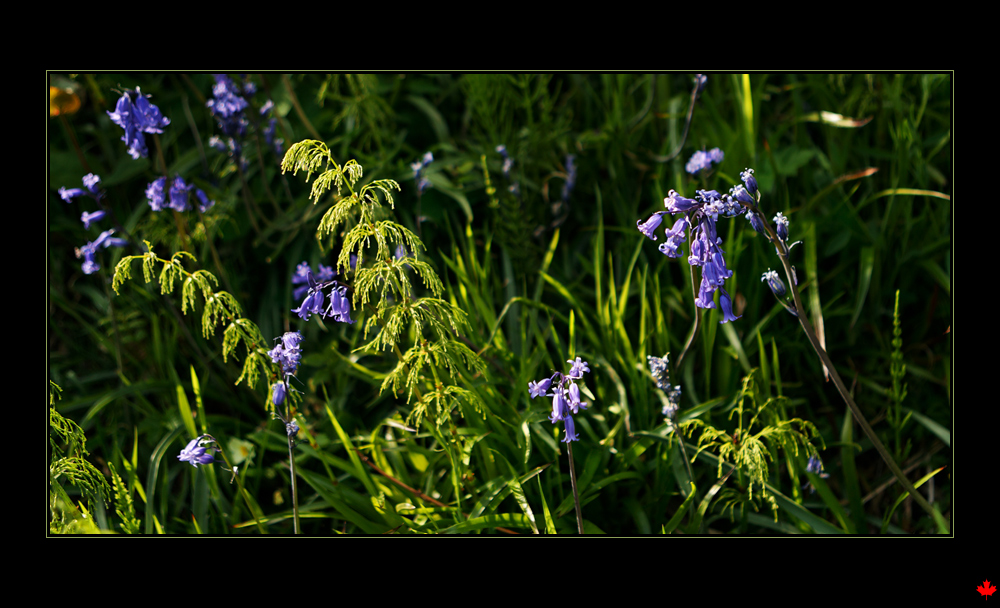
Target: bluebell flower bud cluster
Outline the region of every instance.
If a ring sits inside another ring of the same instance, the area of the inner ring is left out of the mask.
[[[717,235],[716,224],[719,216],[734,217],[742,212],[742,205],[730,194],[721,194],[714,190],[698,190],[694,199],[685,198],[672,189],[664,200],[666,211],[657,212],[644,223],[637,221],[637,227],[644,235],[653,240],[657,239],[654,232],[662,221],[662,216],[668,213],[674,215],[683,214],[666,233],[666,240],[658,249],[668,257],[676,258],[683,254],[678,245],[685,240],[685,228],[691,231],[691,250],[688,260],[690,265],[702,267],[701,283],[695,303],[700,308],[715,308],[714,295],[716,290],[720,290],[720,307],[724,317],[719,323],[734,321],[741,317],[732,314],[732,299],[723,287],[725,280],[733,276],[733,272],[727,268],[721,238]]]
[[[581,400],[580,388],[575,381],[582,380],[583,374],[590,371],[588,364],[579,357],[574,360],[568,360],[572,365],[570,372],[566,375],[556,371],[552,376],[528,384],[529,394],[532,399],[541,396],[552,397],[552,412],[549,418],[553,425],[559,421],[564,423],[564,437],[561,441],[566,443],[579,440],[579,436],[576,432],[572,415],[587,407],[587,403]]]
[[[141,94],[140,88],[136,87],[135,91],[125,91],[117,103],[115,110],[106,112],[115,124],[124,129],[125,133],[121,139],[127,144],[129,154],[135,159],[142,157],[148,157],[148,151],[143,133],[162,133],[164,128],[170,124],[170,120],[162,115],[158,107],[150,103],[147,96]]]
[[[685,166],[686,171],[691,174],[695,174],[701,171],[709,169],[713,163],[718,164],[722,162],[724,158],[724,152],[719,148],[714,148],[709,151],[700,150],[695,152]]]
[[[76,258],[85,258],[81,268],[85,274],[92,274],[100,269],[100,265],[96,260],[96,254],[99,249],[113,246],[118,247],[123,247],[128,243],[123,239],[111,236],[116,232],[112,228],[101,233],[98,238],[75,250]],[[91,172],[82,178],[84,189],[59,187],[60,198],[70,204],[78,197],[87,196],[99,202],[105,197],[99,186],[101,178]],[[91,225],[104,219],[106,213],[103,209],[91,212],[84,211],[81,215],[81,220],[84,225],[85,229],[90,229]]]
[[[431,187],[431,182],[423,175],[423,171],[433,160],[433,154],[429,151],[427,151],[420,161],[417,161],[411,164],[411,168],[414,172],[414,179],[417,183],[418,193],[422,194],[427,188]]]
[[[301,346],[302,336],[299,331],[287,332],[275,340],[281,340],[268,354],[274,363],[280,364],[284,378],[272,384],[272,403],[277,406],[283,403],[289,390],[288,377],[293,376],[296,372],[301,360]]]
[[[210,464],[214,462],[214,457],[210,452],[220,450],[215,447],[207,447],[202,444],[202,440],[207,437],[210,438],[204,443],[209,443],[214,442],[214,438],[208,435],[201,435],[189,442],[177,457],[182,462],[189,462],[193,467],[197,468],[199,464]]]
[[[669,420],[673,420],[679,407],[680,400],[682,392],[680,385],[671,386],[669,376],[669,353],[662,358],[648,355],[647,360],[651,374],[657,387],[666,392],[668,401],[662,410],[662,414]]]
[[[306,294],[299,307],[291,310],[304,320],[308,320],[313,314],[331,318],[335,321],[353,324],[350,314],[350,300],[346,297],[347,287],[335,280],[335,276],[325,280],[319,279],[312,273],[311,269],[307,269],[306,278]],[[323,293],[325,289],[329,289],[328,295]],[[293,282],[297,281],[297,275],[293,278]],[[321,265],[321,274],[324,269]],[[327,303],[325,309],[323,303]]]
[[[248,164],[243,155],[242,141],[246,136],[250,122],[245,112],[250,106],[248,99],[256,93],[257,87],[251,80],[235,81],[225,74],[214,74],[216,82],[213,86],[213,98],[205,102],[206,106],[213,115],[224,137],[212,136],[209,140],[209,145],[220,152],[227,153],[245,169]],[[258,111],[265,125],[263,131],[266,142],[274,151],[277,157],[282,158],[284,151],[284,140],[276,137],[277,120],[274,116],[274,102],[268,99]]]
[[[574,155],[567,155],[565,163],[566,167],[567,176],[561,192],[561,198],[563,202],[568,202],[571,193],[575,186],[577,174]]]
[[[210,200],[204,191],[193,184],[189,184],[178,174],[172,180],[161,176],[147,185],[146,191],[147,201],[153,211],[160,211],[167,207],[179,212],[184,212],[191,209],[190,194],[193,190],[198,201],[198,208],[203,214],[215,204],[215,200]]]

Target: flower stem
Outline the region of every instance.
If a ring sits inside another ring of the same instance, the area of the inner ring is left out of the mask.
[[[570,441],[566,443],[567,447],[571,480],[571,484],[573,492],[577,522],[578,534],[584,534],[582,513],[579,500],[572,448],[572,442]]]
[[[811,325],[806,317],[805,312],[788,258],[788,248],[777,236],[758,210],[753,209],[761,218],[762,224],[767,231],[769,240],[778,248],[778,254],[786,273],[800,324],[815,351],[828,370],[838,391],[866,435],[906,492],[930,515],[934,518],[934,509],[927,501],[912,485],[878,437],[851,396],[829,356],[820,343]]]
[[[296,474],[293,449],[294,448],[292,436],[286,432],[289,452],[289,457],[291,484],[293,514],[294,530],[294,534],[300,534],[300,528],[298,507]],[[289,411],[289,420],[291,420],[291,414]]]

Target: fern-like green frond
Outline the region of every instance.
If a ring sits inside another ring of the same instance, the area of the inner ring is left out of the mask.
[[[204,337],[208,338],[214,335],[214,328],[220,321],[229,320],[234,320],[242,315],[241,309],[238,303],[232,295],[224,291],[220,291],[207,298],[202,318],[202,328]]]
[[[325,143],[315,140],[304,140],[291,146],[282,160],[281,167],[283,173],[292,170],[295,176],[300,169],[307,171],[306,182],[311,178],[312,173],[319,171],[332,164],[336,167],[329,150]]]

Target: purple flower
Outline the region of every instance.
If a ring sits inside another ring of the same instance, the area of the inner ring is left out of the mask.
[[[101,180],[100,177],[92,173],[83,176],[82,181],[86,189],[76,188],[68,189],[64,187],[60,187],[58,191],[61,197],[65,202],[69,203],[73,202],[73,199],[80,196],[87,195],[99,202],[104,197],[98,186]]]
[[[741,203],[752,206],[756,204],[756,201],[754,200],[743,186],[738,184],[731,189],[731,196]]]
[[[84,224],[85,228],[89,229],[91,223],[99,221],[105,217],[105,210],[99,210],[91,213],[89,212],[84,212],[81,216],[81,220]]]
[[[571,378],[578,379],[583,377],[583,373],[591,371],[590,370],[587,362],[583,361],[580,357],[576,357],[575,360],[568,360],[567,362],[572,364],[572,368],[568,376]]]
[[[647,362],[649,366],[651,374],[658,388],[665,390],[669,387],[669,353],[662,358],[651,356],[647,356]]]
[[[653,240],[658,240],[654,232],[662,222],[664,212],[655,212],[645,223],[640,223],[641,220],[637,221],[637,228],[647,237]]]
[[[126,90],[118,101],[114,112],[106,112],[113,122],[124,129],[125,133],[121,139],[127,143],[129,154],[135,159],[148,156],[148,152],[144,138],[143,133],[162,133],[164,128],[170,124],[170,120],[162,115],[158,107],[149,102],[147,96],[142,95],[138,86],[134,92]]]
[[[195,187],[192,185],[188,185],[180,176],[176,176],[172,181],[169,192],[170,198],[169,206],[176,211],[183,212],[190,209],[189,198],[190,191]]]
[[[702,150],[696,151],[689,160],[685,166],[685,170],[691,174],[695,174],[701,171],[709,169],[713,162],[720,162],[723,154],[719,148],[714,148],[711,154]],[[719,159],[713,158],[713,155]]]
[[[567,414],[563,419],[565,436],[561,441],[565,443],[573,441],[579,441],[579,436],[575,430],[575,424],[571,415]]]
[[[196,469],[199,464],[209,464],[214,462],[214,458],[211,453],[207,453],[208,449],[198,444],[205,435],[202,435],[190,441],[177,457],[181,461],[186,461],[191,463]]]
[[[241,95],[239,88],[226,74],[215,74],[216,83],[213,87],[213,99],[207,100],[206,105],[215,117],[223,133],[231,137],[241,137],[245,134],[248,121],[243,115],[243,111],[249,104]]]
[[[279,406],[284,402],[287,392],[287,388],[284,381],[274,383],[272,387],[272,403],[277,406]]]
[[[789,236],[788,231],[789,220],[779,211],[773,220],[776,224],[776,232],[778,237],[783,241],[787,241]]]
[[[532,399],[541,396],[545,396],[551,385],[552,380],[550,377],[536,382],[529,382],[528,386],[530,395]]]
[[[148,184],[146,191],[145,191],[149,204],[153,211],[158,211],[162,210],[166,202],[166,177],[161,177]]]
[[[558,421],[563,420],[569,415],[569,409],[563,389],[560,386],[553,395],[552,408],[552,412],[549,418],[550,422],[555,423]]]
[[[350,300],[346,297],[347,287],[339,284],[332,276],[329,280],[318,280],[307,266],[306,271],[306,280],[308,284],[305,298],[297,309],[291,309],[304,320],[308,320],[312,314],[328,317],[332,317],[335,321],[353,324],[354,320],[350,316]],[[329,304],[325,310],[323,309],[324,297],[323,290],[329,287],[333,287],[329,293]],[[302,281],[293,277],[293,283]],[[325,268],[321,266],[321,273]],[[325,269],[330,271],[332,274],[332,269]],[[301,294],[301,290],[296,292]]]
[[[762,281],[766,281],[774,294],[776,296],[780,298],[785,296],[786,289],[777,272],[769,269],[762,276]]]
[[[741,179],[745,184],[747,192],[759,202],[758,187],[757,182],[753,175],[754,172],[752,168],[748,168],[743,172],[741,174]]]
[[[297,423],[294,419],[287,423],[286,424],[286,429],[287,435],[291,437],[295,437],[300,429]]]
[[[767,234],[765,227],[760,218],[752,209],[748,209],[746,215],[747,220],[750,221],[751,227],[757,232],[766,236]]]
[[[720,307],[723,313],[724,317],[719,324],[737,320],[742,316],[735,316],[732,311],[732,303],[730,297],[724,288],[720,288]]]
[[[301,351],[299,344],[302,339],[301,333],[297,331],[295,332],[287,332],[280,337],[281,343],[276,346],[268,353],[274,363],[281,365],[283,373],[287,375],[293,375],[296,371],[301,359]]]
[[[668,193],[668,197],[664,199],[665,206],[668,212],[672,214],[680,213],[689,211],[695,207],[699,206],[699,202],[695,200],[685,198],[679,195],[675,190],[671,189]]]
[[[587,409],[587,403],[581,401],[580,394],[580,390],[577,384],[571,382],[567,394],[569,407],[573,414],[578,414],[580,409]]]

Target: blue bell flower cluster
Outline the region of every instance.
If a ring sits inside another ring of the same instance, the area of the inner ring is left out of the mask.
[[[423,175],[423,170],[434,160],[432,152],[428,151],[422,158],[422,159],[411,164],[410,167],[414,172],[414,179],[417,184],[418,194],[422,194],[424,191],[432,186],[431,182]]]
[[[85,274],[92,274],[100,269],[100,265],[96,260],[97,251],[102,248],[114,247],[124,247],[128,242],[124,239],[111,236],[116,232],[113,228],[101,233],[98,238],[75,250],[76,257],[85,259],[81,267]],[[59,192],[61,199],[70,204],[78,197],[87,196],[99,203],[105,196],[103,191],[99,187],[101,178],[91,172],[82,178],[84,189],[59,187]],[[81,215],[81,220],[84,225],[85,229],[90,229],[91,225],[104,219],[106,212],[103,209],[91,212],[84,211]]]
[[[653,356],[648,356],[647,360],[650,370],[650,372],[657,387],[665,392],[668,400],[666,405],[662,408],[662,413],[667,419],[672,421],[675,417],[678,409],[682,392],[680,385],[671,386],[669,375],[669,353],[660,358]]]
[[[210,200],[204,191],[193,184],[189,184],[178,174],[172,179],[161,177],[148,184],[146,190],[147,201],[153,211],[160,211],[167,207],[179,212],[184,212],[191,209],[190,194],[193,190],[198,200],[198,208],[203,214],[215,204],[215,200]]]
[[[334,275],[327,279],[317,278],[307,267],[306,278],[306,294],[299,307],[291,310],[304,320],[308,320],[313,314],[331,318],[335,321],[353,324],[354,320],[350,316],[351,303],[347,295],[347,286],[341,284],[336,280]],[[329,289],[328,295],[323,293],[325,289]],[[295,292],[301,294],[300,289]],[[321,274],[324,269],[321,265]],[[325,308],[323,303],[328,303]],[[293,283],[297,279],[293,277]]]
[[[691,231],[691,250],[688,260],[690,265],[702,267],[701,283],[695,302],[699,308],[715,308],[714,295],[716,290],[720,290],[720,307],[723,313],[721,324],[741,318],[733,314],[731,297],[723,287],[725,280],[733,276],[733,272],[727,268],[721,239],[717,233],[716,224],[719,216],[734,217],[742,212],[743,207],[734,190],[727,194],[721,194],[714,190],[698,190],[694,199],[685,198],[672,189],[664,200],[666,210],[654,213],[646,222],[637,221],[637,228],[650,239],[657,240],[655,232],[666,214],[681,215],[666,233],[666,241],[659,246],[659,250],[670,258],[681,257],[680,243],[686,239],[685,231]]]
[[[121,139],[127,144],[129,154],[135,159],[149,156],[143,133],[162,133],[164,128],[170,124],[170,120],[162,115],[158,107],[150,103],[146,95],[141,94],[140,88],[136,87],[135,91],[125,91],[117,103],[115,110],[106,112],[115,124],[124,129],[125,133]]]
[[[565,435],[561,442],[579,441],[579,436],[576,432],[572,415],[587,407],[587,403],[581,400],[580,388],[575,381],[582,379],[583,374],[590,371],[588,364],[579,357],[568,361],[572,366],[570,371],[567,375],[557,371],[551,376],[535,382],[529,382],[528,387],[531,398],[542,396],[552,397],[552,412],[548,420],[554,424],[561,420],[564,424]]]

